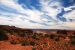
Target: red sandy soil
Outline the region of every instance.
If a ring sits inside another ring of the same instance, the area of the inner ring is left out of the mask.
[[[60,37],[60,43],[56,43],[56,41],[54,41],[53,39],[50,39],[49,37],[48,38],[44,38],[44,37],[38,36],[38,38],[39,40],[35,40],[35,39],[33,39],[32,37],[25,37],[25,38],[20,37],[17,34],[18,32],[23,33],[25,31],[25,29],[20,29],[20,28],[17,28],[13,26],[13,27],[9,27],[9,26],[0,26],[0,28],[1,30],[6,31],[7,30],[8,31],[8,30],[11,30],[11,32],[14,32],[14,35],[10,35],[11,34],[10,31],[9,32],[7,32],[7,35],[8,35],[8,40],[7,41],[4,40],[4,41],[0,41],[0,50],[32,50],[32,48],[34,48],[35,47],[36,48],[36,50],[41,50],[39,48],[44,48],[42,50],[75,50],[75,46],[71,46],[70,45],[66,49],[62,49],[63,48],[67,47],[64,45],[65,42],[69,42],[70,40],[68,37],[65,36],[62,36]],[[26,46],[23,46],[21,44],[11,44],[10,41],[15,40],[17,42],[21,41],[21,40],[34,41],[39,44],[37,46],[31,46],[31,45],[28,45],[28,46],[27,45]],[[69,31],[67,32],[68,35],[67,36],[72,35],[73,33],[75,33],[75,31]],[[44,32],[48,34],[48,32],[50,33],[49,30],[41,30],[42,32]],[[42,43],[47,42],[48,45],[45,45]],[[35,30],[33,32],[35,31],[36,32],[37,30]],[[55,33],[58,33],[55,31]],[[66,38],[64,39],[64,37]],[[50,49],[48,49],[50,47]],[[63,34],[60,34],[63,35]],[[15,31],[15,32],[14,31]],[[30,32],[31,32],[31,31]],[[64,31],[63,31],[64,32]],[[61,32],[60,32],[61,33]],[[33,33],[32,33],[33,34]],[[57,35],[57,34],[56,35]],[[61,48],[61,49],[60,49]]]
[[[4,41],[0,41],[0,50],[32,50],[32,46],[22,46],[19,44],[13,45],[9,43],[11,42]]]

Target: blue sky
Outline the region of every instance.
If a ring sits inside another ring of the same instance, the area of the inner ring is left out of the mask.
[[[34,8],[40,10],[41,9],[40,6],[39,0],[18,0],[19,5],[20,4],[22,4],[26,5],[27,8],[32,9],[33,6]],[[24,6],[21,7],[26,8]]]
[[[67,7],[71,6],[75,4],[75,0],[61,0],[62,4],[62,6]]]
[[[75,29],[75,14],[74,16],[75,12],[75,0],[0,0],[0,25],[12,25],[18,27],[24,28],[37,29]]]

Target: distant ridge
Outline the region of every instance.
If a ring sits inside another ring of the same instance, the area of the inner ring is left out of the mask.
[[[5,25],[0,25],[0,30],[8,30],[6,31],[12,30],[18,32],[18,31],[21,32],[28,30],[30,31],[30,30],[34,32],[41,32],[49,34],[51,32],[63,31],[64,30],[56,29],[31,29],[21,28],[13,26]],[[72,31],[70,32],[75,32],[75,30],[66,30],[67,32]]]
[[[14,26],[4,25],[0,25],[0,29],[22,29],[23,30],[28,29],[30,28],[21,28]],[[65,30],[65,29],[30,29],[32,30],[39,30],[39,31],[41,30],[44,31],[42,30],[46,31],[44,30],[51,31],[61,30]],[[75,31],[75,30],[66,30],[68,31]]]

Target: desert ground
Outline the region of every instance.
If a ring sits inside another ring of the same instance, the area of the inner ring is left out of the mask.
[[[73,30],[48,30],[50,29],[46,30],[36,29],[37,30],[33,29],[25,29],[19,28],[12,26],[10,26],[0,25],[0,50],[75,50],[75,31]]]

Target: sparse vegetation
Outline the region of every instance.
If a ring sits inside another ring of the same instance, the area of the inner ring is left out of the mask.
[[[19,33],[17,34],[21,37],[26,37],[27,35],[28,34],[21,32],[23,33]]]
[[[32,48],[32,50],[36,50],[36,48]]]
[[[75,40],[72,40],[71,43],[73,45],[75,45]]]
[[[38,33],[38,36],[43,37],[43,33]]]
[[[48,43],[46,42],[43,43],[45,44],[43,45],[48,46]]]
[[[54,39],[55,37],[54,33],[53,35],[52,33],[50,36],[50,39]]]
[[[58,29],[57,34],[60,34],[67,35],[67,31],[65,30],[59,30]]]
[[[23,30],[18,28],[18,29],[2,29],[2,30],[0,29],[0,41],[3,41],[3,40],[9,40],[9,41],[11,44],[21,44],[22,47],[26,47],[26,46],[32,46],[32,50],[61,50],[62,49],[62,50],[68,50],[70,48],[70,44],[71,46],[75,46],[75,35],[74,34],[73,35],[69,35],[69,36],[67,35],[67,31],[64,30],[62,31],[62,30],[61,31],[60,30],[56,32],[56,34],[53,34],[51,33],[51,34],[43,34],[43,33],[37,33],[35,32],[34,34],[32,30]],[[69,37],[69,39],[66,39],[66,37]],[[8,32],[9,36],[7,34],[6,32]],[[13,35],[12,37],[11,35]],[[8,38],[10,38],[8,39]],[[71,39],[69,40],[69,39]],[[9,39],[10,39],[10,40]],[[71,49],[70,50],[71,50]]]
[[[38,38],[37,37],[37,34],[33,34],[32,37],[34,39]]]
[[[45,34],[44,37],[49,37],[49,35],[47,34]]]
[[[59,37],[57,37],[56,36],[55,41],[59,41]]]
[[[30,45],[35,46],[36,44],[33,40],[32,42],[31,40]]]
[[[8,40],[8,36],[6,34],[4,30],[0,30],[0,41],[4,40]]]
[[[75,35],[73,36],[71,36],[71,44],[74,45],[75,45]]]
[[[9,42],[12,44],[17,44],[15,40],[13,40]]]
[[[21,45],[24,46],[30,45],[29,41],[25,40],[23,41],[21,41]]]

